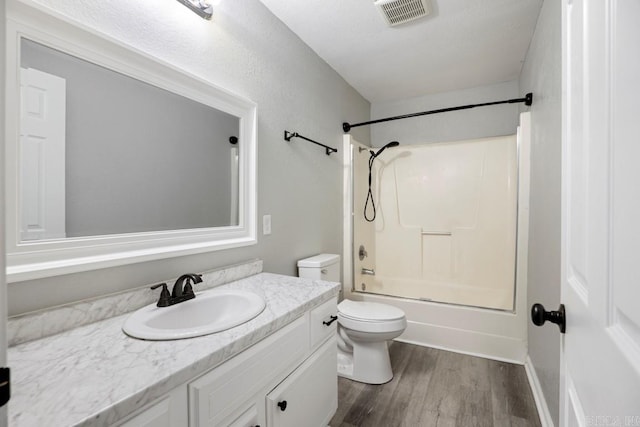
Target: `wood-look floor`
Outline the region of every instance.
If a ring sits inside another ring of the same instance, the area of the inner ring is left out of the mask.
[[[384,427],[405,426],[409,427],[454,426],[541,426],[532,393],[523,366],[397,342],[393,342],[389,348],[394,377],[390,382],[382,385],[368,385],[340,378],[338,383],[339,407],[330,423],[331,427]]]

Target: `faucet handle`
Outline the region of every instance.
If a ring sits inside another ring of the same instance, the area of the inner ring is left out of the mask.
[[[162,286],[162,290],[158,301],[157,304],[158,307],[166,307],[170,305],[170,294],[168,290],[166,282],[152,286],[150,289],[154,290]]]
[[[200,274],[190,274],[185,281],[184,289],[183,290],[183,294],[190,295],[194,295],[194,291],[193,290],[191,281],[193,281],[193,284],[201,283],[202,281],[202,275]]]
[[[202,282],[201,275],[190,273],[181,275],[176,281],[173,288],[171,295],[174,298],[181,298],[185,296],[189,297],[185,299],[192,299],[195,295],[191,283],[198,283]]]
[[[194,294],[193,288],[192,287],[191,280],[192,279],[188,278],[185,280],[185,284],[183,290],[183,295],[187,295]]]

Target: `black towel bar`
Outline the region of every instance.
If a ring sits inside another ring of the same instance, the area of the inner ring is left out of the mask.
[[[330,155],[333,152],[337,152],[338,150],[334,148],[330,147],[326,145],[310,139],[297,133],[298,132],[290,132],[286,130],[284,132],[284,139],[289,142],[292,138],[297,137],[325,148],[326,155]]]

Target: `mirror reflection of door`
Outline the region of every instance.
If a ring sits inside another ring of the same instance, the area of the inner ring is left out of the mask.
[[[193,99],[25,38],[21,40],[20,63],[26,74],[38,76],[36,83],[25,83],[23,99],[26,126],[37,128],[22,130],[28,137],[20,154],[25,189],[30,188],[27,194],[21,194],[20,216],[30,234],[20,236],[22,241],[113,235],[135,233],[237,226],[239,222],[239,148],[230,143],[229,135],[239,135],[240,118],[210,106],[207,100]],[[60,119],[61,146],[53,150],[62,162],[53,169],[61,173],[60,179],[50,176],[52,159],[46,159],[47,167],[42,165],[43,141],[52,139],[40,133],[44,123],[54,119]],[[60,217],[63,233],[42,233],[42,218],[58,205],[65,214]],[[49,82],[45,75],[57,75],[63,84],[60,93],[65,97],[57,107],[52,104],[53,89],[46,86]],[[54,193],[42,186],[60,185],[55,203],[47,198]]]
[[[22,103],[20,127],[21,191],[21,237],[23,241],[66,237],[65,226],[65,126],[66,104],[66,79],[37,70],[21,68],[21,91]]]
[[[238,147],[233,146],[230,150],[230,169],[231,173],[230,180],[230,193],[231,197],[230,206],[230,217],[229,224],[239,224],[239,152]]]

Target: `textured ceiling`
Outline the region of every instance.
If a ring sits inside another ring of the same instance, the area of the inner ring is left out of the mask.
[[[389,101],[509,81],[518,78],[535,26],[542,0],[431,0],[432,12],[429,16],[400,26],[388,27],[371,0],[260,0],[283,22],[366,98],[372,102]]]

